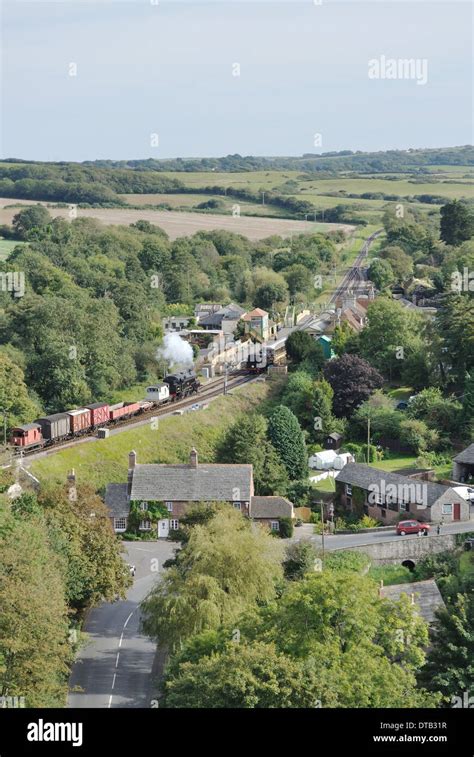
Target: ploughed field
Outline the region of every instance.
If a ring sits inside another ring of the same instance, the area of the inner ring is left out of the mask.
[[[244,235],[250,239],[257,240],[273,235],[278,235],[283,237],[301,233],[313,233],[317,231],[327,231],[340,228],[350,231],[354,228],[346,224],[327,224],[276,218],[257,218],[246,216],[234,217],[230,215],[221,215],[166,211],[145,209],[141,210],[121,208],[91,208],[85,209],[77,208],[77,217],[90,217],[95,218],[108,225],[128,225],[139,220],[145,220],[160,227],[173,239],[183,236],[189,236],[199,231],[224,230]],[[21,202],[6,198],[0,198],[0,224],[10,224],[14,216],[20,208],[4,207]],[[59,216],[69,219],[69,208],[60,208],[48,207],[53,218]],[[37,203],[24,201],[21,205],[31,205]]]

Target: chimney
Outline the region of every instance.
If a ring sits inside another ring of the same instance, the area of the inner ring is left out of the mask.
[[[197,469],[198,465],[198,454],[196,449],[194,448],[193,447],[190,453],[190,466]]]
[[[127,494],[130,498],[132,487],[133,473],[136,466],[136,452],[132,450],[129,454],[128,470],[127,485]]]

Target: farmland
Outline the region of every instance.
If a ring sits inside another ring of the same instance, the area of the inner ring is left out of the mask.
[[[182,236],[189,236],[199,231],[217,229],[224,230],[244,235],[253,240],[259,240],[273,235],[288,236],[292,234],[311,233],[339,228],[350,231],[352,227],[346,224],[326,224],[279,218],[256,218],[248,216],[233,217],[232,215],[220,215],[165,211],[146,209],[142,210],[119,208],[77,208],[77,217],[88,217],[97,219],[107,225],[129,225],[143,219],[161,227],[172,240]],[[9,224],[18,210],[13,208],[1,208],[0,213],[0,224]],[[58,216],[69,219],[69,208],[53,208],[49,209],[53,217]]]

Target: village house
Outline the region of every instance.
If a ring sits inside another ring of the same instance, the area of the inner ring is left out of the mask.
[[[435,523],[470,520],[470,504],[451,487],[435,483],[381,470],[364,464],[348,463],[335,478],[336,488],[336,501],[349,512],[368,515],[388,525],[399,521],[404,515],[406,519],[414,518],[419,521]]]
[[[463,483],[468,483],[474,479],[474,443],[473,443],[460,453],[453,459],[453,480]]]
[[[204,315],[199,316],[198,324],[200,328],[207,330],[217,330],[221,331],[225,334],[232,334],[235,330],[239,321],[245,314],[245,310],[234,302],[230,304],[208,313]]]
[[[249,464],[219,464],[199,463],[197,451],[193,448],[190,453],[189,462],[184,464],[137,464],[136,451],[129,452],[128,483],[111,483],[106,487],[105,502],[108,508],[112,525],[116,533],[124,533],[127,529],[132,501],[140,503],[140,509],[146,512],[148,503],[156,502],[161,503],[167,508],[170,517],[159,519],[157,527],[157,537],[166,538],[170,531],[178,529],[180,520],[192,504],[206,502],[224,502],[235,508],[251,519],[275,531],[279,531],[281,518],[294,518],[293,504],[282,497],[266,497],[254,496],[253,466]],[[152,531],[152,524],[144,518],[138,526],[140,531]]]

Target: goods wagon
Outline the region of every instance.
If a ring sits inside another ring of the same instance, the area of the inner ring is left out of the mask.
[[[146,392],[145,399],[155,403],[163,403],[169,400],[170,394],[169,387],[167,383],[160,383],[153,386],[147,387]]]
[[[138,402],[123,402],[110,406],[109,407],[109,419],[113,422],[123,418],[127,418],[134,415],[140,411],[140,406]]]
[[[31,423],[25,425],[16,427],[12,429],[10,442],[12,446],[23,449],[38,446],[42,446],[44,442],[40,425],[36,423]]]
[[[70,432],[73,434],[78,434],[86,432],[91,426],[91,411],[87,408],[81,408],[76,410],[66,411],[70,421]]]
[[[109,420],[109,407],[108,403],[96,403],[86,407],[91,411],[91,426],[95,427],[99,425],[106,424]]]
[[[46,443],[65,438],[70,434],[70,420],[67,413],[57,413],[52,415],[39,418],[34,422],[40,425],[43,437]]]

